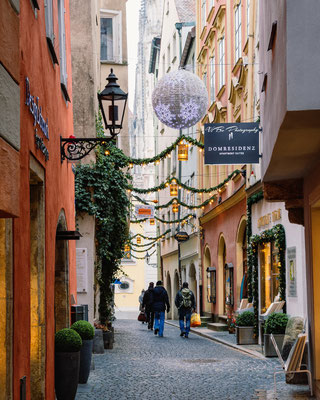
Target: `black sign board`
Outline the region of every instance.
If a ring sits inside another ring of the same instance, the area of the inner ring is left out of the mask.
[[[183,242],[189,240],[189,236],[187,232],[182,231],[180,231],[178,232],[174,235],[174,237],[178,242]]]
[[[204,143],[205,164],[218,164],[222,165],[231,164],[259,164],[259,122],[255,123],[217,123],[205,124]]]

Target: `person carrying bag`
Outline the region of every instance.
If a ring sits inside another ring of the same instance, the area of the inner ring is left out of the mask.
[[[183,337],[188,338],[189,333],[190,329],[190,322],[192,311],[194,311],[196,306],[195,297],[192,291],[188,287],[188,283],[184,282],[181,290],[177,294],[175,300],[175,304],[178,309],[180,330],[181,331],[180,336]]]

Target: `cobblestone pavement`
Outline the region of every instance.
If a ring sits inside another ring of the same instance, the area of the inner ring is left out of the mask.
[[[191,333],[188,339],[179,337],[180,331],[175,327],[166,324],[163,338],[157,337],[142,324],[134,320],[116,320],[115,325],[115,341],[113,350],[105,350],[104,354],[94,356],[95,369],[91,371],[88,383],[84,385],[79,385],[76,400],[103,400],[107,399],[128,400],[142,399],[163,400],[200,400],[204,399],[217,400],[241,400],[276,399],[273,395],[273,370],[278,364],[277,360],[271,359],[262,360]],[[308,386],[286,385],[283,378],[279,376],[278,393],[277,400],[301,399],[308,399]]]

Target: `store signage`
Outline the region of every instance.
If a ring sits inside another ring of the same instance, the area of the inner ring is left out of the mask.
[[[204,150],[205,164],[223,165],[232,164],[258,164],[260,159],[259,146],[259,123],[211,123],[209,124],[205,124],[204,137]]]
[[[287,248],[287,279],[288,293],[288,297],[297,297],[297,292],[296,271],[296,247],[289,247],[291,248]]]
[[[275,222],[281,219],[281,209],[277,209],[271,213],[269,213],[263,216],[258,219],[258,228],[260,228],[268,225],[272,222]]]
[[[35,130],[35,140],[36,146],[44,155],[47,162],[49,159],[49,152],[43,140],[37,133],[37,125],[43,133],[46,139],[49,140],[49,134],[48,119],[45,120],[42,114],[42,108],[39,104],[39,97],[32,96],[30,92],[30,85],[28,77],[25,78],[26,86],[26,96],[25,103],[28,108],[34,119],[33,125]]]
[[[189,240],[189,236],[187,232],[183,231],[181,231],[177,232],[174,236],[174,238],[179,242],[184,242],[188,240]]]
[[[30,113],[32,114],[34,119],[34,124],[33,122],[34,127],[39,126],[45,137],[49,140],[49,132],[48,121],[47,119],[45,120],[42,114],[42,108],[39,104],[39,97],[35,97],[31,95],[30,90],[30,85],[28,77],[27,76],[25,80],[26,82],[26,98],[25,103],[29,109]]]
[[[152,205],[136,205],[135,208],[135,214],[137,219],[142,218],[154,218],[154,206]]]

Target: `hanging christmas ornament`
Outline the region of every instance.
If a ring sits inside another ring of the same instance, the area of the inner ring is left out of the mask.
[[[130,250],[130,245],[126,244],[124,247],[124,251],[127,252],[131,251]]]
[[[178,147],[178,160],[180,161],[184,161],[188,160],[188,146],[185,144],[179,144]]]
[[[208,96],[206,88],[201,79],[196,75],[183,69],[168,73],[159,81],[152,94],[152,102],[153,108],[159,120],[166,125],[172,128],[181,129],[193,126],[205,115],[208,105]]]
[[[178,185],[173,183],[170,186],[170,196],[177,196],[178,194]]]
[[[141,238],[139,235],[137,238],[137,244],[141,244]]]
[[[174,214],[175,213],[179,211],[179,205],[174,203],[172,206],[172,210]]]
[[[155,219],[149,219],[150,226],[151,225],[155,225]]]

